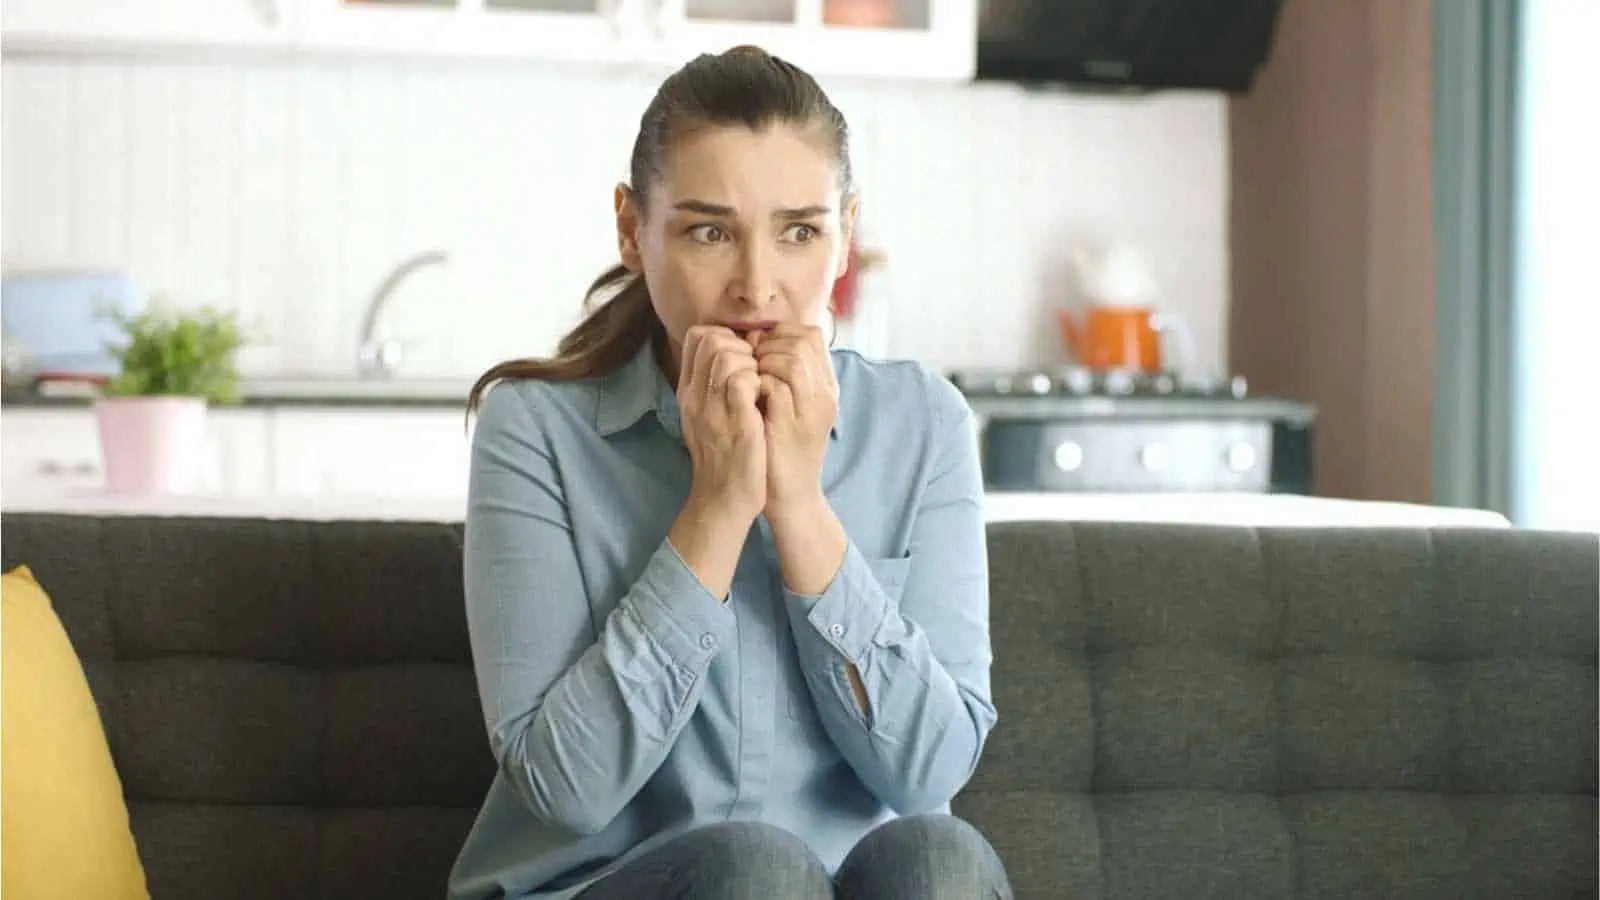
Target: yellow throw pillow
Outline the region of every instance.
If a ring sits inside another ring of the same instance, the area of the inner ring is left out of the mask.
[[[56,900],[60,898],[103,898],[107,900],[149,900],[146,880],[133,838],[119,776],[115,770],[95,703],[79,660],[45,593],[24,565],[0,577],[0,755],[0,895],[7,900]]]

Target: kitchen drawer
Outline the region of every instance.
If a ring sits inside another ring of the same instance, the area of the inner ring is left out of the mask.
[[[14,410],[8,407],[0,416],[0,490],[28,492],[93,488],[104,483],[96,420],[87,408]]]
[[[1065,421],[998,420],[989,422],[983,434],[983,467],[987,486],[1001,490],[1161,492],[1188,491],[1269,491],[1271,483],[1272,424],[1268,421],[1215,419],[1179,420],[1085,420]]]

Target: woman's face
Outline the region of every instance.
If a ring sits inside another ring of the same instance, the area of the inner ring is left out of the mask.
[[[643,272],[657,312],[671,340],[674,370],[686,329],[697,324],[726,324],[741,330],[780,323],[821,324],[835,280],[846,272],[848,240],[855,216],[854,197],[842,201],[837,163],[815,132],[776,123],[758,132],[739,125],[702,127],[680,135],[671,148],[658,181],[648,187],[647,210],[640,210],[626,188],[617,189],[616,210],[622,261],[630,270]]]

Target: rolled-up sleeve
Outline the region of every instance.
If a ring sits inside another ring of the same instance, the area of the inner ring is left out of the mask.
[[[934,461],[915,512],[908,555],[892,559],[868,559],[852,541],[837,574],[821,595],[785,594],[806,681],[826,730],[863,782],[896,811],[906,814],[942,809],[970,778],[997,717],[990,693],[991,648],[988,623],[988,579],[982,484],[974,423],[968,406],[953,390],[933,392]],[[869,703],[863,710],[849,678],[850,665],[858,671]]]
[[[580,568],[560,474],[534,409],[536,389],[503,383],[486,394],[473,437],[464,551],[464,583],[470,639],[490,746],[502,772],[538,818],[580,834],[597,833],[613,820],[659,766],[697,704],[707,666],[734,635],[733,611],[709,592],[665,538],[646,563],[641,574],[597,630]]]

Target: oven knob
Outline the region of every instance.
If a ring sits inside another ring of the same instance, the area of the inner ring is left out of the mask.
[[[1122,370],[1112,370],[1104,374],[1104,388],[1107,393],[1114,395],[1128,395],[1134,392],[1136,385],[1132,374]]]
[[[1092,393],[1094,389],[1094,374],[1086,368],[1076,366],[1067,370],[1062,376],[1062,383],[1064,388],[1068,393],[1076,395],[1086,395]]]
[[[1071,441],[1066,441],[1057,445],[1053,454],[1053,462],[1059,470],[1066,472],[1076,471],[1080,468],[1084,460],[1084,453],[1082,448],[1078,443]]]
[[[1029,389],[1033,394],[1042,395],[1048,394],[1052,391],[1053,383],[1051,377],[1047,374],[1041,373],[1036,373],[1029,378]]]
[[[1254,447],[1247,443],[1239,443],[1230,447],[1226,454],[1226,464],[1232,471],[1240,473],[1247,472],[1255,466],[1256,460],[1256,452]]]
[[[1141,449],[1139,456],[1140,463],[1146,469],[1153,472],[1165,471],[1171,461],[1171,454],[1169,449],[1165,444],[1156,443],[1147,445]]]
[[[1010,377],[1005,375],[996,376],[993,386],[996,394],[1008,394],[1012,392],[1012,381]]]

